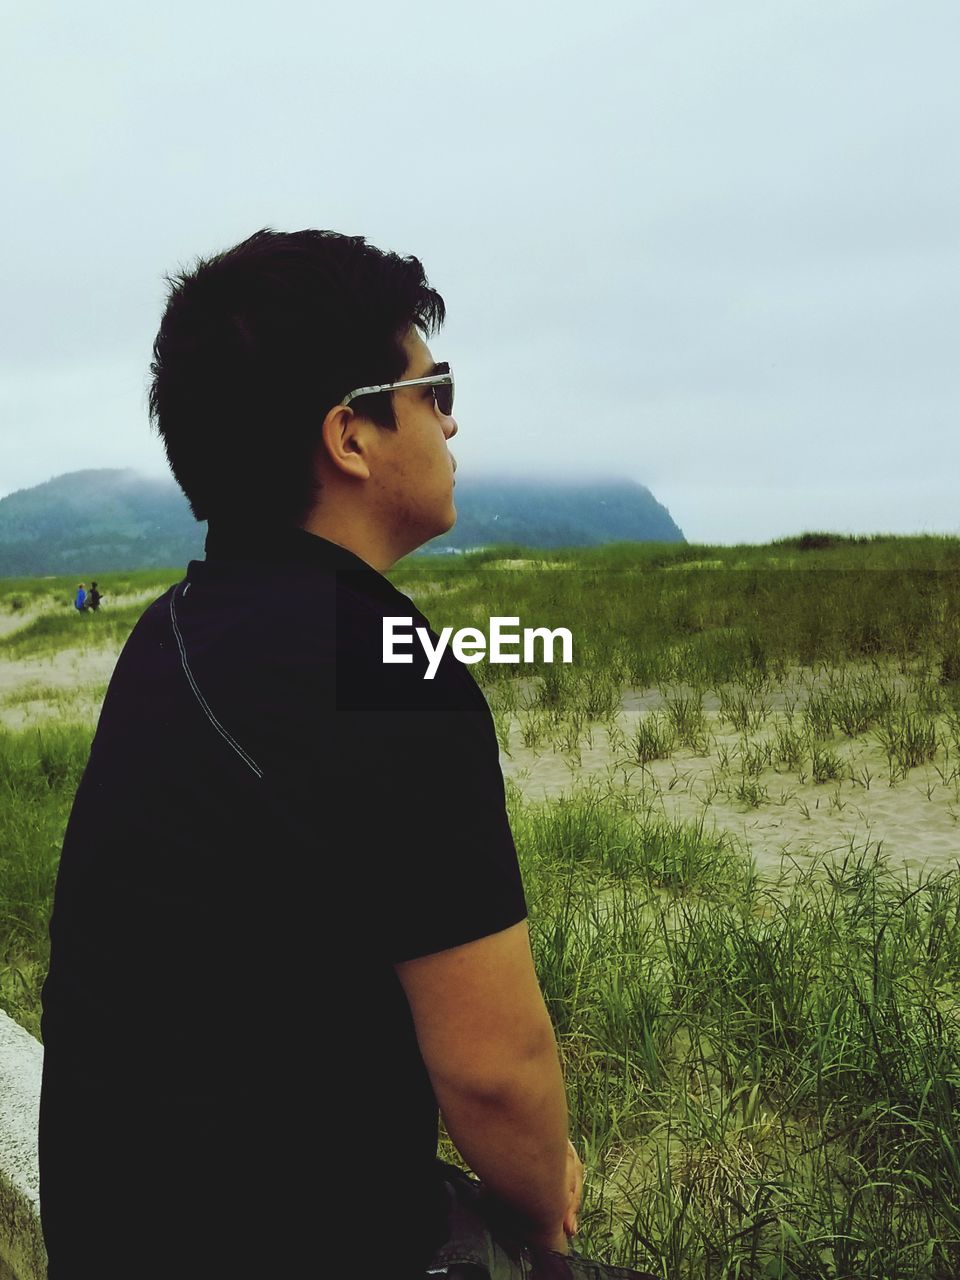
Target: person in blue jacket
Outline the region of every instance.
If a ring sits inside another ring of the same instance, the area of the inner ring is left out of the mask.
[[[75,602],[75,606],[78,611],[83,612],[86,606],[86,594],[84,584],[82,583],[78,585],[78,590]]]

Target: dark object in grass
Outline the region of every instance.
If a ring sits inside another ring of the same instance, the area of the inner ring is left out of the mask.
[[[875,535],[846,535],[817,531],[807,531],[795,538],[782,539],[784,545],[793,546],[802,551],[821,550],[843,545],[851,545],[868,543],[872,541],[880,541],[884,539]]]
[[[939,680],[941,685],[951,684],[960,681],[960,647],[953,650],[944,652],[941,657],[940,664],[940,676]]]
[[[512,1237],[508,1226],[501,1221],[497,1205],[480,1182],[454,1165],[438,1161],[448,1202],[448,1238],[437,1250],[428,1273],[445,1276],[450,1280],[608,1280],[660,1280],[652,1273],[588,1260],[573,1252],[567,1255],[522,1244]]]

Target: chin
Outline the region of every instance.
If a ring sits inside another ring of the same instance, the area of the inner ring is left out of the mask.
[[[454,527],[457,519],[456,508],[451,501],[444,516],[439,516],[429,525],[422,526],[419,535],[402,554],[408,554],[413,550],[425,545],[434,539],[444,534]]]

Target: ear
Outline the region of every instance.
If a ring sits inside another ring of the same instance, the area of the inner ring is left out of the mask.
[[[356,479],[368,479],[370,474],[369,458],[367,446],[367,435],[370,424],[358,415],[348,406],[337,405],[328,412],[323,422],[321,430],[322,447],[331,465],[349,477]]]

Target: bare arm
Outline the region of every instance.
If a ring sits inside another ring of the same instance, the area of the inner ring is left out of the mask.
[[[504,931],[449,950],[396,965],[396,970],[411,1007],[420,1046],[448,1132],[463,1157],[491,1192],[512,1212],[524,1240],[567,1252],[565,1226],[573,1223],[571,1154],[565,1093],[554,1033],[535,974],[526,921]]]

